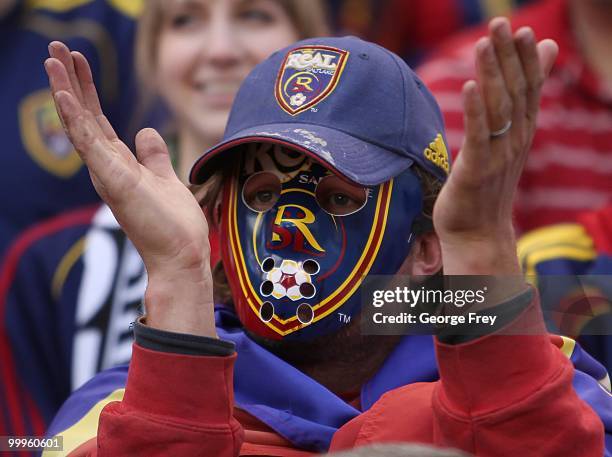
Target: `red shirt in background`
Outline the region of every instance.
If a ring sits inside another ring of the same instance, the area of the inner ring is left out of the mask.
[[[516,13],[512,19],[513,29],[526,25],[533,27],[538,39],[552,38],[560,45],[560,54],[555,67],[544,87],[536,134],[520,184],[515,213],[517,227],[523,231],[554,223],[573,221],[580,212],[601,208],[612,199],[612,93],[584,62],[570,27],[568,0],[544,0]],[[419,69],[419,73],[438,101],[444,114],[447,130],[447,139],[454,156],[459,151],[463,138],[463,117],[461,89],[464,82],[475,77],[473,49],[475,42],[484,34],[481,28],[456,38],[447,43],[438,54]]]
[[[412,65],[420,61],[450,37],[470,26],[474,26],[494,16],[509,14],[515,6],[533,0],[385,0],[377,12],[378,19],[377,23],[372,25],[369,37],[374,41],[402,56]]]

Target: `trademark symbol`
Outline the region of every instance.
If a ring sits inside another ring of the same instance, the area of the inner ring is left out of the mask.
[[[351,316],[342,313],[338,313],[338,317],[340,322],[344,324],[347,324],[351,322]]]
[[[316,108],[311,108],[311,110],[310,108],[311,112],[316,113],[318,112],[318,109]]]

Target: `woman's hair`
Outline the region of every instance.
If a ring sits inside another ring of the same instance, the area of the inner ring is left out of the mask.
[[[162,24],[164,3],[169,0],[147,0],[146,6],[139,20],[136,41],[136,65],[138,78],[148,99],[152,98],[154,86],[151,78],[155,73],[157,62],[157,53],[160,32]],[[283,6],[295,27],[299,39],[329,35],[330,31],[327,10],[322,0],[275,0]]]

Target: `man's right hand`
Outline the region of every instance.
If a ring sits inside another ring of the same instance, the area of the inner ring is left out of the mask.
[[[172,167],[166,145],[158,133],[152,129],[144,129],[136,136],[136,157],[118,137],[102,111],[88,62],[82,54],[70,51],[62,42],[52,42],[49,46],[50,57],[45,64],[57,110],[67,134],[89,170],[92,181],[98,193],[109,206],[120,224],[139,252],[146,266],[149,279],[145,300],[148,325],[170,331],[216,337],[213,314],[212,281],[209,262],[210,254],[207,223],[201,208],[192,194],[177,177]]]

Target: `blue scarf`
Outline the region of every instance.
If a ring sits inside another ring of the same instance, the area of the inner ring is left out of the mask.
[[[216,315],[219,338],[235,342],[238,355],[236,360],[234,378],[235,403],[237,407],[249,413],[284,437],[296,447],[304,450],[325,451],[329,448],[334,432],[361,412],[312,379],[258,345],[245,334],[236,315],[225,309],[217,309]],[[361,405],[363,411],[367,410],[386,392],[401,386],[417,382],[435,381],[438,377],[432,336],[406,336],[399,343],[378,372],[361,390]],[[606,430],[606,457],[612,457],[612,395],[597,380],[609,381],[605,368],[587,354],[576,344],[570,358],[576,369],[573,384],[578,395],[593,408],[602,420]],[[53,436],[71,427],[97,403],[112,391],[125,385],[129,366],[123,365],[99,374],[71,396],[59,412],[47,432],[47,436]]]
[[[237,317],[231,311],[221,308],[216,313],[218,334],[221,339],[234,341],[238,355],[235,367],[234,381],[236,406],[263,422],[298,448],[316,451],[326,451],[329,447],[333,436],[337,429],[355,417],[361,412],[317,382],[258,345],[245,334]],[[434,351],[433,337],[425,336],[405,336],[392,352],[376,375],[361,388],[361,405],[363,411],[369,409],[385,392],[409,383],[435,381],[438,377]]]

